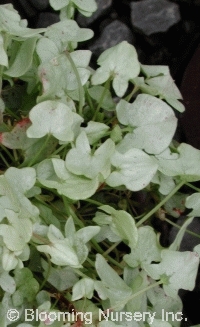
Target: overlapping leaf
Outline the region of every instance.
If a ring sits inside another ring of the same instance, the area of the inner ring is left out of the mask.
[[[42,94],[39,98],[39,101],[43,101],[47,99],[51,99],[60,98],[68,91],[73,91],[79,88],[78,81],[73,68],[66,55],[62,54],[55,57],[49,61],[42,62],[38,69],[38,74],[41,81],[43,87]],[[90,71],[88,68],[88,64],[92,53],[88,50],[78,50],[71,53],[69,53],[77,69],[82,86],[86,83],[90,75]]]
[[[112,157],[111,160],[112,165],[117,168],[110,175],[106,180],[107,184],[113,187],[124,185],[131,191],[137,191],[142,189],[146,187],[150,182],[157,170],[158,166],[154,159],[141,150],[139,149],[131,149],[123,154],[116,151]]]
[[[129,80],[134,78],[138,75],[140,70],[140,66],[138,60],[136,51],[134,47],[125,41],[123,41],[117,45],[103,52],[98,59],[98,63],[101,67],[96,70],[92,77],[92,84],[95,85],[102,84],[110,78],[114,79],[113,80],[113,87],[117,95],[121,97],[123,96],[127,89]]]
[[[78,282],[78,278],[73,269],[74,268],[68,267],[70,266],[64,267],[53,267],[52,265],[51,270],[49,274],[48,267],[49,269],[47,262],[44,260],[42,260],[42,266],[44,270],[44,277],[48,276],[47,277],[48,282],[61,292],[67,289],[72,287],[74,284]]]
[[[153,77],[161,75],[168,76],[170,74],[169,67],[164,65],[142,65],[141,63],[141,68],[142,72],[146,75],[147,78]]]
[[[193,194],[187,197],[186,200],[185,204],[186,208],[193,209],[188,215],[191,216],[195,216],[199,217],[200,215],[200,193],[193,193]]]
[[[170,74],[169,67],[167,66],[157,66],[141,65],[141,69],[144,74],[145,74],[147,78],[144,82],[144,79],[139,81],[134,81],[142,91],[142,92],[158,96],[162,99],[165,99],[172,107],[181,112],[185,111],[184,105],[179,101],[177,100],[182,99],[182,96],[180,92],[172,78]]]
[[[124,256],[124,259],[127,264],[131,267],[136,267],[143,264],[144,263],[150,263],[154,261],[156,262],[160,261],[161,257],[160,254],[160,250],[155,232],[153,230],[150,226],[146,226],[138,229],[138,241],[135,248],[133,249],[131,253]]]
[[[56,138],[61,141],[67,142],[71,142],[74,138],[74,132],[73,128],[75,124],[82,122],[82,118],[77,114],[73,112],[68,106],[60,102],[54,101],[45,101],[41,103],[32,108],[30,112],[29,117],[32,123],[32,125],[28,128],[27,132],[27,136],[31,138],[40,138],[46,135],[51,134]]]
[[[135,147],[140,149],[144,149],[147,153],[156,154],[160,153],[166,149],[169,145],[175,132],[177,124],[177,120],[172,109],[165,103],[161,100],[149,95],[142,94],[137,96],[136,100],[131,104],[122,99],[116,107],[117,112],[117,116],[120,122],[125,125],[129,125],[134,128],[132,133],[128,133],[123,140],[120,145],[119,144],[120,149],[129,149]]]
[[[199,261],[199,256],[194,252],[185,251],[187,252],[181,252],[169,250],[162,250],[161,255],[162,261],[158,264],[153,264],[149,265],[144,263],[144,268],[151,277],[156,280],[161,279],[164,283],[163,288],[167,295],[176,298],[179,289],[193,290],[195,284],[195,280],[198,269]]]
[[[94,12],[96,11],[97,7],[95,0],[87,0],[87,2],[86,2],[79,0],[70,0],[72,1],[66,0],[50,0],[50,4],[54,10],[66,9],[64,8],[68,6],[68,5],[73,3],[76,8],[84,15],[89,16]]]
[[[89,278],[84,278],[80,280],[73,286],[72,293],[72,301],[75,301],[80,299],[84,297],[91,299],[93,295],[94,290],[94,286],[95,282],[93,279]]]
[[[9,275],[8,271],[5,271],[3,267],[1,265],[0,267],[0,286],[4,291],[9,293],[12,294],[14,293],[16,288],[16,284],[14,278]]]
[[[104,109],[109,111],[113,111],[115,108],[115,104],[112,98],[111,93],[108,89],[106,89],[102,86],[94,86],[88,89],[88,91],[89,95],[98,103],[102,102],[101,101],[102,94],[104,95],[103,98],[103,100],[101,106]]]
[[[72,267],[77,268],[81,267],[81,264],[86,260],[89,250],[85,244],[94,236],[99,232],[100,228],[96,226],[93,227],[91,226],[83,228],[76,232],[72,218],[69,218],[66,224],[65,229],[65,238],[59,229],[52,225],[49,226],[47,236],[50,242],[49,245],[41,245],[37,246],[37,249],[42,252],[49,253],[51,257],[51,260],[54,264],[64,266],[68,266]],[[68,235],[68,226],[71,226],[74,232]]]
[[[35,220],[38,217],[39,211],[26,197],[26,192],[30,190],[34,186],[36,179],[36,174],[35,169],[31,168],[26,168],[18,169],[11,166],[5,173],[4,175],[0,176],[0,196],[1,194],[0,203],[0,218],[6,217],[5,209],[12,210],[20,215],[20,219],[26,219],[30,218]]]
[[[7,5],[1,5],[0,8],[0,31],[2,31],[14,36],[24,37],[27,38],[32,37],[36,35],[45,31],[47,29],[31,29],[26,27],[27,23],[27,21],[21,19],[18,13],[13,7],[13,5],[9,4],[5,4]]]
[[[155,90],[157,96],[158,94],[160,98],[161,98],[165,99],[170,105],[182,113],[185,109],[182,103],[178,101],[178,99],[182,99],[182,96],[179,90],[175,84],[171,76],[170,75],[166,75],[164,76],[159,76],[146,80],[146,82],[151,88]]]
[[[114,152],[115,145],[113,141],[109,139],[106,141],[92,154],[88,139],[85,132],[83,130],[76,140],[76,144],[75,148],[71,149],[68,153],[66,157],[66,166],[68,170],[72,173],[76,175],[82,175],[88,178],[94,179],[100,172],[104,178],[107,178],[110,173],[111,165],[111,157]]]
[[[30,302],[34,300],[39,290],[39,284],[35,278],[33,276],[32,272],[27,268],[21,268],[23,269],[16,270],[15,273],[15,279],[17,287],[17,289],[12,298],[14,306],[21,306],[23,303],[25,298],[26,299]]]
[[[83,128],[83,129],[87,135],[88,140],[91,145],[95,143],[106,134],[106,132],[110,129],[108,128],[110,127],[105,124],[99,122],[89,121],[87,125],[87,127]]]
[[[164,195],[166,195],[170,193],[175,186],[175,184],[174,179],[170,176],[165,175],[163,174],[159,171],[157,171],[157,172],[153,178],[151,182],[159,185],[159,192]]]
[[[190,145],[183,143],[177,148],[177,150],[179,155],[175,154],[175,156],[173,153],[168,155],[167,157],[165,153],[164,153],[157,156],[158,161],[159,169],[163,174],[170,176],[180,176],[181,179],[185,181],[196,181],[200,180],[200,167],[199,163],[200,159],[200,150],[195,149],[195,148]]]
[[[50,4],[53,9],[56,10],[61,10],[59,9],[63,8],[69,4],[70,0],[50,0]]]
[[[93,179],[89,179],[85,177],[79,176],[73,174],[68,171],[63,160],[59,159],[54,159],[50,160],[46,160],[40,163],[37,168],[37,177],[40,183],[46,187],[53,188],[57,190],[59,194],[62,194],[66,196],[71,199],[77,200],[84,199],[88,198],[94,194],[97,189],[99,184],[98,177]]]
[[[39,37],[33,37],[35,38],[31,38],[27,39],[22,43],[14,61],[9,69],[4,72],[7,75],[13,77],[19,77],[25,74],[31,67],[33,58],[33,54],[35,50],[36,42],[38,38]]]
[[[65,238],[62,234],[55,226],[51,225],[50,225],[48,230],[48,234],[47,235],[50,242],[50,244],[48,245],[41,245],[37,246],[38,251],[43,252],[50,254],[51,258],[51,261],[55,264],[61,266],[69,266],[79,268],[81,267],[81,263],[80,263],[77,255],[69,239]]]
[[[26,244],[30,241],[32,234],[32,222],[27,218],[20,219],[16,213],[11,210],[5,209],[5,213],[8,220],[8,224],[0,224],[0,235],[2,236],[4,243],[9,250],[12,251],[22,251]]]
[[[30,127],[31,123],[28,118],[24,118],[24,119],[18,122],[14,127],[11,132],[5,132],[0,134],[0,143],[10,149],[21,149],[24,157],[24,165],[32,161],[36,162],[35,161],[36,157],[38,162],[46,158],[55,148],[58,142],[55,138],[51,137],[46,144],[45,149],[41,150],[45,141],[45,136],[40,139],[36,138],[28,138],[26,132],[29,127]]]
[[[163,318],[163,307],[165,311],[166,312],[170,312],[175,314],[178,312],[182,312],[183,305],[181,300],[177,295],[177,298],[173,298],[167,295],[166,294],[164,290],[159,286],[157,286],[147,291],[147,295],[148,299],[151,303],[153,305],[152,312],[156,312],[156,314],[155,318],[159,319]],[[180,323],[177,321],[173,322],[173,315],[169,317],[168,317],[169,322],[173,324],[175,327]]]
[[[13,251],[9,250],[6,246],[3,247],[2,256],[2,266],[5,271],[10,271],[16,268],[22,268],[23,266],[23,261],[27,261],[29,259],[30,255],[30,250],[28,244],[22,244],[26,241],[27,237],[27,234],[26,236],[24,235],[28,229],[26,225],[24,232],[17,230],[14,236],[18,246],[20,241],[23,247],[23,250],[19,251]],[[16,235],[20,238],[22,239],[18,240],[17,240]],[[20,223],[22,223],[18,220],[17,222]],[[22,227],[23,229],[23,224]]]
[[[96,260],[95,264],[96,270],[103,284],[105,293],[109,299],[111,303],[111,306],[115,306],[115,308],[122,309],[127,302],[129,301],[129,297],[131,296],[132,292],[131,288],[127,285],[126,284],[119,276],[108,264],[104,258],[99,254],[97,254]]]
[[[68,19],[66,19],[59,22],[48,27],[44,35],[54,42],[54,43],[57,47],[59,49],[59,53],[60,53],[66,50],[69,50],[69,45],[74,44],[73,48],[77,48],[76,47],[77,42],[80,42],[85,41],[91,38],[92,38],[93,34],[94,34],[92,30],[85,28],[80,28],[76,22],[76,21]]]
[[[123,240],[128,241],[128,245],[133,249],[134,249],[137,243],[138,238],[138,234],[134,219],[133,218],[130,214],[125,211],[121,210],[116,210],[110,206],[109,205],[106,205],[99,207],[99,209],[107,213],[108,215],[106,220],[110,220],[109,224],[111,225],[111,228],[115,233],[117,235]]]

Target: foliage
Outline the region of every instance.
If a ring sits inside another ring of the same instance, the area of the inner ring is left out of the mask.
[[[134,46],[124,41],[102,53],[98,59],[96,71],[90,67],[91,52],[87,50],[77,50],[78,44],[93,37],[92,30],[80,28],[73,18],[77,10],[86,16],[90,16],[97,8],[94,0],[50,0],[51,7],[60,11],[61,21],[45,29],[30,29],[11,5],[0,5],[0,64],[1,88],[0,117],[1,172],[0,181],[0,310],[1,326],[24,327],[51,325],[55,327],[74,326],[108,327],[125,326],[142,327],[147,326],[180,327],[182,306],[178,293],[179,289],[193,290],[199,264],[200,244],[192,251],[180,252],[179,247],[187,227],[195,216],[200,215],[200,190],[192,183],[200,180],[200,151],[184,143],[180,144],[172,140],[178,123],[173,109],[183,112],[184,108],[181,102],[181,95],[170,75],[168,67],[142,65],[139,61]],[[159,234],[153,227],[151,216],[161,221],[172,222],[187,209],[188,217],[174,241],[167,249],[160,244]],[[168,320],[162,318],[162,310],[172,313]]]

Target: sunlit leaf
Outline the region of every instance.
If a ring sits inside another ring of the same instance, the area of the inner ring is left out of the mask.
[[[49,188],[53,188],[57,190],[59,194],[63,194],[71,199],[77,200],[84,199],[88,198],[94,194],[97,189],[99,184],[98,177],[91,179],[73,174],[68,171],[63,160],[59,159],[53,159],[51,160],[46,160],[40,163],[37,168],[37,177],[40,183],[45,186]]]
[[[89,29],[85,28],[80,28],[76,22],[76,21],[68,19],[65,19],[48,27],[44,35],[54,42],[57,47],[58,48],[60,53],[65,50],[69,50],[68,47],[71,42],[76,42],[74,43],[85,41],[89,39],[93,36],[93,31]]]
[[[31,189],[34,185],[36,180],[36,174],[35,169],[31,168],[26,168],[18,169],[11,166],[5,173],[4,175],[0,176],[0,196],[1,194],[0,203],[0,211],[2,215],[1,219],[6,216],[5,210],[7,209],[12,210],[20,215],[20,219],[26,219],[30,218],[34,220],[38,217],[39,212],[37,208],[29,201],[25,195],[27,191]]]
[[[119,97],[123,96],[127,89],[129,80],[135,77],[139,74],[140,68],[135,48],[126,41],[124,41],[109,49],[104,51],[100,56],[97,62],[101,67],[96,70],[92,77],[92,84],[95,85],[102,84],[110,78],[114,79],[113,80],[113,87],[116,93]]]
[[[174,251],[165,249],[167,250],[162,250],[161,255],[162,261],[158,264],[144,264],[144,268],[151,277],[156,280],[160,279],[164,281],[163,287],[166,294],[176,299],[179,288],[180,289],[193,290],[195,283],[195,279],[197,274],[199,262],[199,256],[194,252],[188,252],[190,251],[182,252]]]
[[[50,134],[59,140],[66,142],[70,142],[74,139],[74,135],[73,126],[74,122],[79,121],[81,124],[82,118],[75,113],[66,105],[62,103],[55,101],[45,101],[40,103],[33,108],[30,112],[29,117],[32,123],[32,125],[28,128],[27,133],[28,138],[40,138],[46,135]]]
[[[137,96],[136,100],[131,104],[122,99],[116,107],[117,112],[117,116],[120,122],[125,125],[129,125],[133,127],[133,132],[126,135],[124,139],[119,146],[122,150],[126,145],[126,150],[134,147],[136,148],[143,149],[149,153],[156,154],[160,153],[166,149],[169,145],[175,132],[177,124],[177,120],[172,109],[168,105],[162,101],[150,95],[141,94]]]
[[[183,143],[182,142],[177,149],[179,155],[175,157],[173,155],[166,157],[164,152],[157,156],[159,166],[159,170],[164,174],[170,176],[180,176],[182,180],[187,181],[196,181],[200,180],[200,167],[199,163],[200,157],[200,150],[195,149],[195,148],[190,145]]]
[[[142,189],[146,187],[150,182],[157,170],[158,166],[154,159],[141,150],[139,149],[132,149],[124,153],[120,153],[116,151],[112,157],[111,162],[114,167],[116,167],[116,171],[115,169],[106,180],[107,184],[113,187],[124,185],[131,191],[137,191]]]
[[[114,145],[113,141],[109,139],[102,144],[93,154],[89,145],[89,141],[84,131],[82,131],[76,140],[76,146],[67,153],[66,160],[66,166],[69,171],[77,175],[82,175],[88,178],[94,179],[100,172],[105,179],[110,174],[111,164],[111,157],[114,150]]]

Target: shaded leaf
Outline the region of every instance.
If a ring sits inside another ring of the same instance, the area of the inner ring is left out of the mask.
[[[187,197],[186,200],[185,204],[186,208],[193,209],[193,210],[187,215],[191,217],[195,216],[199,217],[200,215],[200,194],[198,193],[193,193],[193,194]]]
[[[100,103],[102,97],[102,93],[104,95],[103,100],[101,104],[101,108],[102,108],[109,111],[113,111],[115,108],[115,104],[112,98],[111,94],[109,90],[104,88],[103,86],[93,86],[87,90],[90,96],[98,103]]]
[[[19,50],[16,55],[16,57],[14,61],[11,66],[8,70],[4,71],[5,74],[12,77],[19,77],[25,74],[31,67],[33,58],[33,54],[34,52],[37,39],[36,36],[35,38],[31,38],[24,41],[21,46]]]
[[[43,28],[39,29],[35,29],[27,28],[24,20],[22,21],[18,13],[13,7],[13,5],[9,4],[5,4],[7,5],[1,5],[0,8],[0,31],[3,31],[11,35],[26,38],[33,37],[38,34],[43,32],[47,29]]]
[[[133,218],[130,214],[123,210],[116,210],[110,206],[108,205],[103,205],[105,206],[100,206],[99,209],[105,212],[110,215],[111,215],[112,221],[112,228],[117,235],[121,237],[121,239],[128,241],[128,245],[133,249],[134,249],[137,243],[138,239],[138,234],[134,219]]]
[[[97,254],[95,264],[96,270],[104,286],[104,291],[107,296],[110,300],[112,306],[119,307],[117,308],[122,309],[127,302],[129,301],[129,297],[131,296],[132,292],[131,288],[128,286],[126,284],[119,276],[108,264],[101,254]],[[116,287],[117,284],[117,289]]]
[[[138,230],[138,241],[134,249],[133,248],[130,254],[126,254],[124,257],[125,262],[131,267],[136,267],[141,265],[142,267],[143,263],[150,263],[154,261],[157,262],[161,260],[160,250],[156,235],[153,229],[149,226],[144,226],[146,227],[140,227]]]

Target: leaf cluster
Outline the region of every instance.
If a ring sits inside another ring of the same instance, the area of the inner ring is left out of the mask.
[[[148,326],[179,327],[181,322],[171,318],[167,321],[162,320],[162,309],[175,314],[182,311],[182,303],[178,294],[180,289],[190,290],[194,288],[199,262],[200,244],[191,251],[180,252],[179,248],[183,237],[194,217],[200,215],[200,190],[192,183],[200,180],[200,151],[185,143],[179,144],[173,140],[177,125],[177,119],[173,109],[183,112],[182,97],[166,66],[149,66],[140,64],[135,47],[125,41],[103,52],[98,59],[96,71],[89,66],[92,53],[88,50],[78,50],[78,43],[89,39],[94,35],[90,29],[80,28],[74,19],[77,10],[86,16],[90,16],[97,8],[95,0],[50,0],[51,7],[60,11],[60,22],[45,29],[30,29],[11,5],[0,5],[0,79],[1,83],[0,124],[1,167],[0,184],[0,308],[1,326],[40,327],[48,325],[51,313],[68,312],[68,319],[51,322],[53,327],[76,326],[81,322],[73,318],[72,311],[93,312],[91,327],[124,326],[144,327]],[[160,235],[153,227],[150,217],[173,223],[186,210],[187,218],[171,245],[164,248],[160,241]],[[129,312],[133,314],[147,312],[145,319],[128,321],[125,314],[119,322],[108,317],[101,320],[98,314],[99,310],[116,313]],[[25,309],[37,310],[46,314],[46,320],[26,322]],[[10,321],[6,313],[11,309],[18,309],[19,315],[16,322]],[[17,106],[12,95],[16,91]],[[81,324],[87,326],[86,318]],[[153,321],[149,318],[154,313]]]

